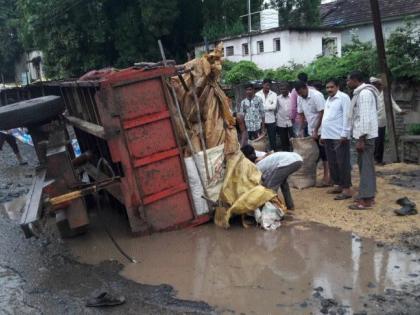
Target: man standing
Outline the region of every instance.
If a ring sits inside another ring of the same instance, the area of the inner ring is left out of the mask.
[[[349,113],[349,121],[352,122],[353,136],[357,141],[356,148],[358,155],[358,161],[360,177],[359,192],[357,200],[352,206],[348,207],[353,210],[364,210],[372,207],[375,201],[376,187],[376,178],[374,160],[375,139],[378,135],[378,120],[377,115],[378,99],[379,91],[372,85],[363,83],[363,74],[359,71],[354,71],[348,76],[347,83],[348,87],[353,90],[353,98],[351,102]]]
[[[293,126],[293,132],[294,136],[298,136],[298,134],[300,130],[302,124],[306,123],[305,121],[301,122],[300,119],[301,115],[297,115],[297,100],[299,95],[298,94],[295,88],[291,91],[290,97],[291,101],[291,118]],[[308,80],[308,76],[307,74],[302,72],[303,73],[299,73],[297,77],[298,81],[303,82],[307,85]],[[314,87],[308,86],[309,88],[313,88]]]
[[[370,83],[376,87],[380,93],[378,100],[378,108],[377,112],[378,118],[378,136],[375,141],[375,148],[374,157],[377,164],[383,165],[384,146],[387,122],[387,118],[386,116],[384,99],[383,86],[381,79],[374,77],[370,77]],[[393,111],[398,113],[403,114],[402,110],[394,100],[391,96]]]
[[[264,121],[268,136],[270,145],[270,149],[274,151],[276,150],[276,122],[275,113],[277,102],[277,94],[271,90],[271,80],[265,79],[263,82],[263,89],[256,93],[257,97],[258,96],[263,100],[264,108],[265,112]]]
[[[249,140],[253,140],[257,139],[261,130],[261,126],[264,115],[264,109],[263,102],[261,98],[255,95],[254,87],[251,83],[246,86],[246,97],[241,103],[239,112],[245,116],[245,122],[248,133]]]
[[[350,146],[350,136],[351,128],[348,117],[351,102],[349,96],[339,90],[339,83],[336,79],[331,79],[327,82],[326,89],[329,96],[325,104],[325,108],[321,128],[321,142],[324,143],[327,157],[331,180],[335,186],[329,193],[336,194],[335,200],[343,200],[352,198],[351,181]]]
[[[280,88],[280,94],[277,98],[277,109],[276,113],[277,133],[280,137],[281,142],[280,145],[280,151],[291,151],[290,138],[292,137],[293,131],[291,117],[291,101],[288,84],[285,82]]]
[[[324,174],[322,184],[318,187],[325,187],[330,185],[330,181],[328,164],[324,146],[319,143],[320,130],[325,106],[325,100],[322,93],[314,89],[309,89],[307,85],[303,82],[297,82],[295,87],[298,94],[297,111],[301,117],[301,122],[303,122],[305,118],[308,124],[308,133],[316,142],[319,148],[320,158],[323,162]],[[299,134],[303,135],[303,125]]]

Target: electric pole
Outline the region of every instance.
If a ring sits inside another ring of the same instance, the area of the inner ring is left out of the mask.
[[[394,114],[392,106],[390,73],[388,68],[387,63],[384,40],[382,26],[381,21],[380,10],[378,0],[370,0],[373,22],[375,34],[377,51],[378,55],[380,71],[381,71],[384,88],[383,90],[388,131],[389,138],[391,150],[391,156],[392,162],[398,162],[399,160],[398,145],[396,137],[395,127]]]

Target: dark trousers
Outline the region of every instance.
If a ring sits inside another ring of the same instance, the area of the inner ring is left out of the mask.
[[[4,142],[7,142],[12,149],[15,154],[18,154],[19,152],[18,146],[16,140],[16,139],[14,136],[0,132],[0,150],[2,150]]]
[[[378,130],[378,138],[375,139],[375,148],[374,155],[375,161],[379,163],[383,163],[384,147],[385,141],[386,127],[379,127]]]
[[[276,123],[271,123],[267,124],[267,123],[265,124],[268,136],[270,146],[270,150],[276,151]]]
[[[374,198],[376,193],[376,177],[374,159],[375,139],[368,139],[365,143],[365,148],[363,152],[358,152],[358,163],[360,175],[359,196],[360,199],[367,199]]]
[[[254,140],[258,138],[260,132],[259,130],[257,131],[248,131],[248,136],[249,140]]]
[[[279,148],[280,148],[280,151],[291,151],[290,137],[291,138],[293,134],[293,128],[291,127],[277,127],[277,133],[280,137],[280,141],[281,141]]]
[[[325,139],[325,150],[328,162],[329,169],[331,178],[334,184],[339,186],[342,188],[347,189],[352,186],[351,177],[350,149],[350,141],[343,144],[340,143],[340,140]]]
[[[273,170],[271,169],[264,172],[262,176],[262,182],[264,186],[273,190],[277,192],[278,189],[281,188],[285,203],[288,209],[294,209],[294,204],[293,200],[287,180],[289,176],[301,168],[303,164],[300,160],[289,165],[282,167],[277,168]]]

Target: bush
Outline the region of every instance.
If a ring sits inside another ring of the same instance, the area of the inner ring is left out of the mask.
[[[420,25],[416,24],[408,23],[404,27],[400,27],[391,34],[387,42],[387,50],[389,66],[391,72],[394,78],[402,80],[420,81]]]
[[[420,135],[420,124],[410,124],[408,128],[409,134],[414,135]]]
[[[263,79],[264,71],[258,68],[256,64],[250,61],[241,61],[234,64],[230,70],[225,73],[224,79],[227,84],[238,84],[242,82]],[[228,67],[230,66],[228,63]]]

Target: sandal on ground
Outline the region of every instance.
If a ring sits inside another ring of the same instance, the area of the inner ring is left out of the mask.
[[[333,199],[336,200],[344,200],[351,199],[352,197],[351,195],[347,195],[342,193],[340,194],[339,194]]]
[[[100,294],[89,299],[86,304],[87,307],[96,307],[113,306],[120,305],[124,303],[126,299],[122,296],[114,296],[106,292],[104,292],[100,293]]]
[[[370,206],[365,206],[360,203],[356,203],[354,204],[349,206],[348,208],[351,210],[367,210],[373,208]]]

